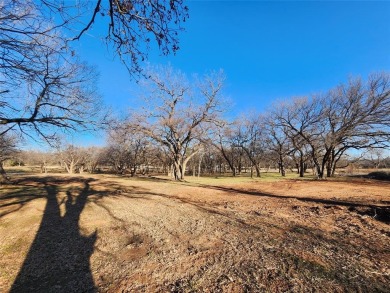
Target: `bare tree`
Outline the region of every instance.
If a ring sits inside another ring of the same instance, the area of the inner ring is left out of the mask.
[[[158,173],[162,173],[168,176],[171,176],[171,167],[173,163],[171,158],[170,153],[167,148],[162,147],[158,144],[150,143],[148,152],[146,157],[147,159],[147,164],[153,166],[153,170],[157,172]]]
[[[63,149],[59,149],[59,150],[58,154],[61,161],[66,170],[69,174],[73,174],[77,172],[82,173],[83,173],[84,168],[88,155],[84,149],[71,144],[69,144]]]
[[[76,1],[74,4],[69,2],[53,0],[41,0],[37,6],[46,17],[51,19],[54,17],[57,21],[55,25],[60,28],[62,32],[69,36],[68,40],[72,41],[81,39],[83,35],[89,33],[96,22],[99,22],[107,26],[106,34],[99,36],[102,39],[109,45],[126,66],[131,74],[139,74],[142,70],[141,63],[147,59],[150,46],[157,45],[162,54],[167,55],[171,53],[175,53],[179,48],[178,33],[183,30],[182,25],[188,17],[188,9],[183,0],[131,0],[110,0]]]
[[[252,113],[251,115],[242,116],[235,121],[232,125],[234,134],[233,141],[233,146],[239,147],[244,151],[250,162],[251,166],[251,176],[252,174],[252,168],[254,167],[256,171],[256,176],[260,178],[260,162],[263,157],[264,151],[266,147],[264,146],[265,138],[263,132],[264,124],[260,116],[256,114]]]
[[[226,121],[220,121],[216,126],[212,136],[209,137],[207,143],[215,148],[221,155],[224,160],[228,165],[234,178],[237,174],[237,164],[235,148],[236,149],[238,148],[234,146],[234,142],[236,135],[233,128],[231,127],[232,125]]]
[[[225,172],[225,160],[222,156],[219,150],[218,150],[210,143],[206,144],[204,144],[203,152],[201,152],[201,161],[198,162],[201,164],[201,169],[204,170],[203,173],[213,174],[217,173],[217,172],[221,174]]]
[[[149,152],[150,142],[144,134],[136,129],[128,127],[127,126],[119,123],[112,126],[108,134],[108,147],[106,153],[106,157],[111,165],[113,166],[117,173],[122,174],[128,170],[133,178],[138,168],[143,164],[148,165],[147,156]]]
[[[42,65],[35,59],[40,57],[42,51],[53,50],[53,42],[57,44],[56,48],[59,49],[65,47],[64,39],[58,34],[53,23],[44,17],[37,8],[33,1],[5,0],[0,3],[0,86],[12,84],[17,86],[22,78],[28,79],[33,74],[42,70]],[[5,87],[0,93],[3,93],[10,90]]]
[[[271,117],[275,121],[275,125],[279,128],[281,128],[290,140],[294,138],[296,143],[298,136],[308,146],[311,157],[315,165],[318,176],[321,178],[323,177],[323,170],[321,167],[321,161],[323,153],[323,147],[320,141],[320,135],[324,132],[323,119],[323,109],[320,105],[320,99],[317,97],[312,97],[311,99],[307,98],[295,98],[289,103],[284,102],[276,105],[271,113]]]
[[[140,62],[147,58],[148,44],[155,40],[163,54],[178,51],[178,33],[181,29],[181,24],[188,16],[188,11],[182,0],[142,1],[120,1],[114,0],[78,1],[75,4],[49,0],[33,1],[5,0],[0,3],[0,134],[18,130],[29,136],[33,131],[48,141],[54,138],[58,129],[73,130],[81,126],[91,125],[91,117],[96,117],[96,107],[99,103],[93,86],[96,82],[96,75],[93,70],[79,61],[70,41],[80,39],[93,25],[98,19],[107,21],[108,28],[106,38],[107,42],[113,45],[116,52],[125,63],[131,73],[141,72]]]
[[[324,165],[327,172],[327,176],[333,176],[336,168],[336,164],[347,150],[351,149],[386,148],[389,146],[390,129],[390,76],[383,73],[381,74],[373,74],[365,81],[358,79],[351,79],[347,84],[338,86],[327,94],[324,99],[323,104],[326,126],[326,130],[322,135],[322,139],[325,151],[324,156]]]
[[[369,147],[371,148],[368,148],[366,154],[365,152],[365,157],[372,163],[375,169],[378,169],[382,164],[386,169],[385,160],[385,154],[383,149],[373,148]]]
[[[65,130],[73,130],[90,127],[93,122],[98,120],[100,108],[100,104],[95,85],[97,76],[93,69],[77,60],[75,56],[71,59],[67,59],[56,51],[55,44],[53,44],[54,48],[49,47],[41,50],[41,55],[35,58],[34,62],[30,63],[31,71],[24,71],[29,76],[19,75],[10,82],[3,81],[4,88],[0,97],[0,136],[10,131],[19,131],[24,134],[31,137],[33,133],[48,141],[56,137],[56,131],[60,129]]]
[[[263,124],[265,136],[265,139],[268,151],[268,156],[275,157],[278,165],[279,171],[282,176],[286,175],[285,165],[286,161],[286,157],[290,155],[292,151],[292,145],[290,140],[287,135],[286,128],[281,125],[278,125],[278,123],[271,114],[263,117]]]
[[[0,136],[0,184],[3,183],[8,182],[9,180],[8,176],[7,176],[3,166],[4,161],[11,159],[15,154],[17,151],[16,145],[16,141],[15,137],[12,137],[8,135],[7,135]]]
[[[99,98],[96,94],[95,87],[97,76],[92,68],[80,62],[75,55],[68,52],[63,36],[57,31],[55,26],[43,16],[32,1],[26,1],[9,0],[0,2],[0,136],[10,131],[19,131],[26,135],[31,137],[34,133],[48,141],[54,138],[58,129],[74,130],[91,122],[90,117],[96,117],[98,110]]]
[[[223,74],[219,72],[204,76],[201,80],[189,83],[185,75],[179,71],[176,71],[170,67],[158,68],[149,74],[149,78],[146,85],[149,92],[145,102],[147,106],[134,115],[135,118],[129,121],[138,121],[137,125],[137,129],[160,144],[161,146],[166,147],[169,152],[173,162],[174,177],[177,181],[184,179],[184,175],[187,163],[201,148],[201,142],[208,133],[212,124],[216,122],[221,111],[221,94],[224,78]],[[134,127],[134,123],[129,123],[129,127]]]
[[[95,147],[91,146],[93,147],[87,147],[85,150],[87,154],[85,161],[85,169],[90,173],[96,173],[100,164],[102,164],[103,160],[104,152],[104,148],[100,147]]]
[[[182,25],[188,17],[188,8],[184,5],[183,0],[149,0],[145,1],[133,0],[114,0],[72,1],[42,0],[38,1],[28,0],[2,0],[0,4],[0,47],[5,54],[0,54],[0,62],[9,66],[22,68],[25,62],[31,62],[36,47],[46,46],[44,42],[39,41],[40,38],[56,38],[60,35],[64,45],[71,51],[72,41],[81,39],[83,35],[89,33],[96,22],[100,22],[107,26],[106,34],[97,37],[104,40],[124,63],[132,75],[142,72],[140,63],[148,58],[148,52],[151,45],[158,46],[159,50],[165,55],[176,52],[179,48],[178,33],[183,30]]]
[[[348,84],[341,85],[327,93],[309,98],[297,98],[288,103],[281,103],[271,112],[277,126],[286,129],[286,133],[296,150],[302,151],[302,147],[307,148],[315,167],[319,178],[326,176],[333,176],[338,162],[347,150],[354,149],[365,149],[369,147],[384,148],[389,145],[390,129],[390,78],[388,74],[376,74],[370,76],[365,83],[360,79],[350,80]]]

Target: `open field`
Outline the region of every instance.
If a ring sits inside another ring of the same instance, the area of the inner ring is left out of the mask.
[[[164,178],[126,178],[110,175],[85,175],[72,177],[60,174],[34,175],[13,175],[14,184],[0,186],[0,292],[177,292],[390,292],[390,183],[360,178],[332,181],[299,180],[293,179],[282,180],[274,176],[259,179],[241,178],[188,178],[187,182],[173,182]]]

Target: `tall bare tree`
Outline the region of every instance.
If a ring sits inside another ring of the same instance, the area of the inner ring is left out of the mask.
[[[132,121],[138,121],[137,126],[138,130],[142,132],[168,150],[173,161],[174,173],[174,179],[179,180],[184,179],[187,162],[201,149],[201,142],[210,130],[211,126],[217,121],[222,109],[221,98],[224,76],[222,72],[215,72],[205,76],[201,79],[194,81],[190,83],[184,74],[175,70],[171,67],[161,67],[153,70],[150,74],[145,86],[149,93],[145,100],[147,105],[139,112],[134,114]],[[134,123],[130,123],[128,127],[134,127]]]

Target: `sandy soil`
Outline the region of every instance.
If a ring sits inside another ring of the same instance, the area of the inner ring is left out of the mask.
[[[57,175],[53,176],[26,176],[18,178],[16,184],[2,187],[0,196],[0,292],[247,292],[390,292],[390,184],[372,180],[326,181],[306,181],[290,180],[266,182],[262,180],[216,179],[191,179],[187,182],[172,182],[163,178],[142,178],[134,179],[103,175],[71,177]]]

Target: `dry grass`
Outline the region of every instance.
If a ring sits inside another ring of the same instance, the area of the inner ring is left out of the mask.
[[[16,177],[16,184],[1,187],[0,200],[0,267],[0,292],[27,292],[160,292],[369,292],[390,292],[389,216],[390,184],[367,179],[350,179],[346,181],[279,180],[272,175],[261,178],[188,178],[187,182],[173,182],[165,178],[126,178],[109,175],[89,175],[70,177],[58,174],[47,176],[41,175]]]

